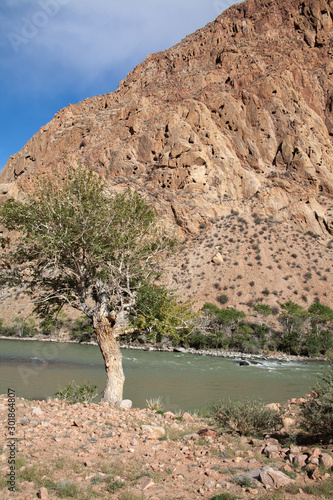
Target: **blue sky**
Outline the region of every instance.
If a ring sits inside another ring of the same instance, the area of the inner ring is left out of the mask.
[[[114,91],[134,66],[144,60],[147,54],[169,48],[187,35],[213,21],[220,13],[236,1],[229,0],[21,0],[0,0],[0,171],[11,154],[15,154],[45,123],[51,120],[57,111],[71,103],[76,103],[88,97]]]

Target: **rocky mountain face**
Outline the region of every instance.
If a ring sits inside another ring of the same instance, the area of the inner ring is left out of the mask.
[[[41,128],[20,152],[10,158],[0,176],[2,199],[9,195],[20,196],[22,187],[28,187],[31,176],[37,172],[46,173],[52,168],[62,169],[68,163],[76,163],[79,158],[105,177],[113,188],[120,189],[129,185],[150,198],[166,216],[167,220],[177,222],[179,232],[188,236],[192,247],[201,230],[211,227],[212,221],[233,215],[236,211],[247,218],[253,214],[318,236],[327,259],[326,246],[333,234],[333,0],[247,0],[230,8],[214,21],[166,51],[150,55],[123,80],[115,92],[87,99],[75,105],[70,105],[57,113],[52,121]]]

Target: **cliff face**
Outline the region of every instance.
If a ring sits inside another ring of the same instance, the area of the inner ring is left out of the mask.
[[[332,219],[325,212],[333,193],[333,0],[247,0],[228,9],[213,22],[189,36],[169,50],[151,55],[133,70],[114,93],[95,97],[63,109],[29,141],[21,151],[10,158],[0,177],[2,194],[17,193],[20,185],[26,184],[31,174],[81,159],[109,179],[111,185],[129,184],[151,196],[155,196],[185,231],[197,232],[198,226],[209,218],[227,213],[232,205],[238,206],[245,201],[250,208],[282,220],[293,219],[324,237],[333,233]]]

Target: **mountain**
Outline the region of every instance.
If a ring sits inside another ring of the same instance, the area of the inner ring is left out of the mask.
[[[38,172],[44,173],[81,160],[106,178],[111,187],[117,190],[129,185],[148,197],[170,222],[177,224],[179,233],[186,238],[187,256],[165,263],[169,284],[176,286],[182,295],[201,303],[206,300],[216,300],[219,290],[227,288],[228,303],[244,306],[251,300],[264,300],[273,304],[289,299],[308,302],[318,298],[329,305],[333,294],[331,274],[333,223],[333,0],[247,0],[229,8],[215,20],[166,51],[153,54],[131,71],[115,92],[88,99],[60,110],[51,121],[39,130],[20,152],[11,157],[0,175],[0,192],[3,200],[9,195],[20,196],[22,188],[28,189],[31,176]]]

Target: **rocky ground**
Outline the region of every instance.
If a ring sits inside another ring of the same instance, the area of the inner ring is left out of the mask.
[[[181,417],[168,412],[162,414],[146,409],[122,409],[103,404],[78,404],[72,405],[56,400],[32,401],[16,398],[16,423],[15,436],[17,440],[16,463],[16,492],[8,492],[5,478],[9,471],[7,461],[10,453],[7,426],[8,410],[7,395],[1,395],[0,400],[1,441],[0,456],[0,485],[2,498],[17,498],[21,500],[30,500],[37,498],[122,499],[218,499],[254,498],[267,499],[306,499],[331,498],[333,494],[333,446],[296,446],[284,431],[278,436],[261,439],[242,437],[235,433],[220,433],[212,421],[184,413]],[[293,417],[300,401],[289,401],[287,410]],[[285,429],[292,424],[292,420],[284,420]]]

